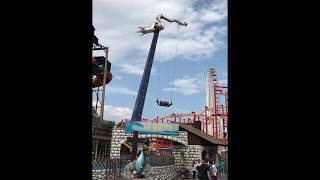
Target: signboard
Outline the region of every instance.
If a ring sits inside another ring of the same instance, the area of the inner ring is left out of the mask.
[[[151,140],[150,143],[150,147],[152,150],[156,150],[171,149],[175,147],[173,144],[173,142],[168,140],[163,139],[159,139],[155,138]]]
[[[128,133],[134,133],[132,132],[137,131],[141,134],[153,134],[172,135],[178,135],[179,125],[177,124],[173,124],[155,123],[146,122],[134,121],[129,121],[125,123],[125,132]]]

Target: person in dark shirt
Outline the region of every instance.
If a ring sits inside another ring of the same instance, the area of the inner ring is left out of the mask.
[[[214,180],[218,180],[217,177],[217,169],[213,160],[209,160],[210,171],[211,179]]]
[[[198,175],[199,180],[211,180],[210,171],[210,166],[208,164],[208,160],[202,160],[202,161],[201,165],[197,167]]]

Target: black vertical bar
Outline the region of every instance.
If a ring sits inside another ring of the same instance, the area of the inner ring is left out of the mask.
[[[137,144],[138,136],[138,132],[135,131],[133,134],[132,146],[132,150],[131,155],[132,155],[131,160],[132,163],[135,159],[137,155]]]
[[[105,179],[107,179],[108,174],[107,169],[108,171],[108,158],[104,158],[103,160],[105,164]]]
[[[116,159],[114,159],[112,165],[113,163],[113,176],[114,180],[116,180]]]

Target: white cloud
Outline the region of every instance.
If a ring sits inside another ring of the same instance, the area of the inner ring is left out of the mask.
[[[132,113],[132,109],[131,109],[127,107],[118,107],[110,105],[107,105],[105,106],[104,119],[108,119],[113,120],[118,122],[125,118],[131,118]]]
[[[106,93],[122,94],[128,95],[132,95],[136,96],[137,94],[137,92],[129,89],[125,87],[111,84],[108,86],[106,86]],[[99,87],[100,93],[100,95],[103,89],[102,87]],[[96,90],[99,88],[94,88],[91,90]]]
[[[181,78],[177,79],[176,78],[173,82],[169,82],[172,87],[161,89],[164,91],[172,91],[185,95],[192,95],[201,92],[203,89],[203,84],[204,82],[202,73],[200,73],[193,77],[185,76]]]
[[[124,73],[133,74],[141,76],[143,73],[144,68],[144,64],[142,63],[126,63],[119,66],[121,67],[120,71]]]
[[[125,87],[113,85],[111,85],[107,87],[106,91],[110,93],[115,93],[128,95],[132,95],[136,96],[137,94],[137,92],[129,89]]]
[[[145,62],[147,60],[139,59],[140,60],[129,59],[127,62],[120,64],[120,71],[124,73],[130,74],[134,74],[137,75],[142,76],[144,68]]]
[[[120,66],[121,72],[138,75],[142,74],[145,62],[146,61],[152,38],[152,34],[147,34],[143,36],[139,36],[136,32],[138,26],[148,26],[154,21],[156,16],[162,13],[169,18],[176,18],[188,22],[188,27],[180,27],[179,34],[179,39],[178,56],[184,59],[196,61],[200,60],[204,57],[211,57],[219,49],[222,43],[221,36],[226,34],[226,27],[212,24],[211,22],[219,22],[227,17],[227,4],[226,0],[217,0],[213,1],[207,6],[196,9],[194,6],[195,0],[150,0],[146,1],[136,0],[123,0],[119,1],[107,0],[93,0],[93,23],[96,29],[95,33],[102,44],[110,47],[109,60],[116,66]],[[166,61],[173,60],[175,56],[177,29],[177,24],[165,22],[165,30],[160,33],[157,51],[160,51],[161,61]],[[160,48],[159,44],[162,44]]]
[[[118,122],[122,120],[123,119],[127,118],[127,119],[131,118],[132,113],[132,109],[128,108],[129,107],[115,106],[109,105],[105,105],[104,108],[104,120],[112,120]],[[98,112],[100,112],[100,108],[98,108]],[[95,102],[93,102],[93,105],[95,105]]]
[[[141,60],[133,59],[128,62],[120,65],[120,72],[141,76],[142,76],[144,71],[146,60],[140,59]],[[151,75],[152,75],[157,72],[157,68],[156,70],[155,66],[152,66]]]
[[[223,0],[218,0],[211,4],[200,12],[201,16],[201,20],[209,22],[215,22],[220,21],[227,17],[227,2]]]

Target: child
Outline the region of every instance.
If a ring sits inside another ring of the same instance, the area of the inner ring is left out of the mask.
[[[224,175],[224,171],[225,165],[223,159],[222,162],[220,164],[220,169],[221,175]]]
[[[193,179],[197,178],[196,177],[196,168],[198,164],[197,163],[195,159],[192,164],[192,167]]]

